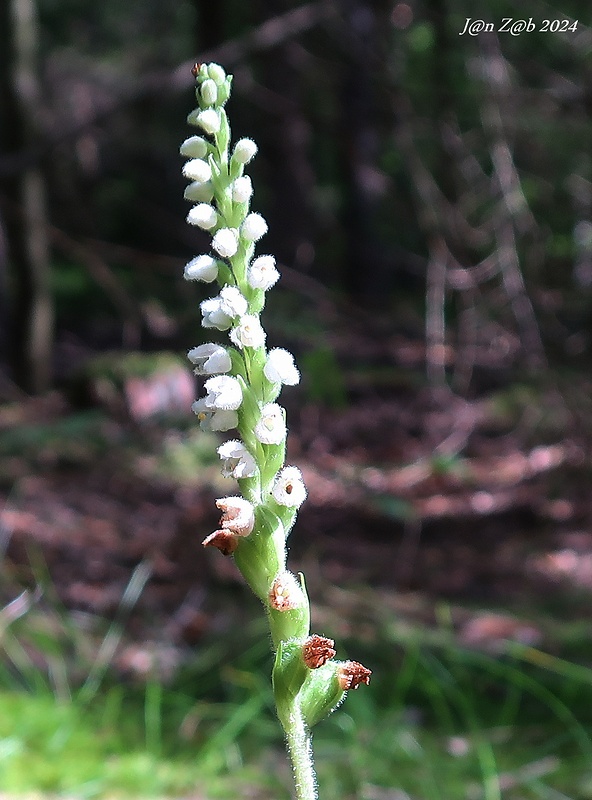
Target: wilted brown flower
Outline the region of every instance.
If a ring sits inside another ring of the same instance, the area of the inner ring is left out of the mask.
[[[303,645],[302,653],[305,664],[311,669],[316,669],[322,666],[329,660],[334,657],[336,653],[333,640],[319,635],[314,634],[307,638]]]
[[[202,545],[205,546],[213,546],[220,550],[222,554],[227,556],[232,554],[237,548],[239,540],[237,535],[228,530],[217,530],[203,540]]]
[[[344,691],[357,688],[362,683],[368,685],[370,681],[371,671],[358,662],[352,661],[348,661],[339,666],[337,676],[340,687]]]
[[[288,571],[284,571],[277,575],[272,585],[269,595],[270,606],[274,609],[280,611],[286,611],[298,608],[303,605],[303,596],[299,585],[294,575]]]

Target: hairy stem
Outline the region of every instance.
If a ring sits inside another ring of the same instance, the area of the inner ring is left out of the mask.
[[[311,743],[311,736],[298,705],[295,701],[286,731],[287,747],[293,768],[297,800],[314,800],[318,798]]]

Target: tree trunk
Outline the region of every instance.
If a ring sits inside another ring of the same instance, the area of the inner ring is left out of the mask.
[[[50,384],[53,335],[53,306],[50,285],[50,269],[44,175],[34,156],[35,148],[41,137],[40,112],[40,87],[37,74],[38,24],[34,0],[4,0],[0,5],[0,145],[5,156],[13,156],[11,172],[2,182],[2,206],[8,243],[7,256],[12,272],[10,284],[12,291],[9,348],[15,381],[25,390],[34,393],[45,391]]]

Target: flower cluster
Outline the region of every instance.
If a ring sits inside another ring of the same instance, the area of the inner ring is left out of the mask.
[[[192,135],[183,142],[179,152],[187,158],[181,172],[190,181],[184,196],[193,204],[187,216],[187,222],[211,234],[211,252],[191,259],[185,267],[184,276],[188,280],[219,284],[219,293],[201,301],[202,327],[228,334],[227,343],[208,343],[192,348],[188,354],[196,375],[205,377],[205,395],[194,401],[193,408],[202,429],[216,431],[238,429],[243,439],[231,439],[218,448],[224,475],[242,481],[250,480],[243,503],[249,503],[251,515],[260,505],[268,505],[286,528],[307,495],[300,471],[295,467],[282,467],[287,430],[284,410],[276,401],[282,385],[293,386],[299,382],[300,376],[292,354],[282,348],[265,349],[266,334],[259,320],[266,293],[280,278],[273,255],[254,255],[255,244],[267,233],[267,224],[262,215],[250,209],[253,190],[251,178],[243,171],[257,153],[257,146],[250,138],[239,139],[230,152],[230,130],[224,106],[230,94],[231,79],[218,64],[200,65],[196,71],[198,108],[189,115],[188,122],[200,129],[200,135]],[[224,552],[234,552],[238,545],[237,537],[246,535],[223,521],[220,529],[208,537],[203,544],[216,546]],[[236,502],[238,498],[222,498],[217,504]]]
[[[210,252],[191,259],[184,268],[185,279],[218,285],[218,293],[201,301],[202,328],[225,334],[225,340],[197,345],[187,352],[196,374],[204,379],[204,393],[192,406],[202,429],[223,432],[236,430],[238,434],[218,446],[223,475],[236,480],[241,492],[215,501],[222,514],[218,528],[202,542],[232,556],[246,580],[267,608],[276,656],[273,680],[278,713],[288,737],[296,772],[302,772],[309,754],[305,743],[294,740],[300,719],[302,732],[331,711],[342,700],[344,691],[368,680],[369,671],[359,665],[352,670],[350,662],[333,662],[333,641],[309,634],[309,605],[303,581],[286,569],[286,539],[307,493],[300,469],[284,465],[287,431],[285,409],[277,402],[282,386],[295,386],[301,378],[292,354],[283,348],[266,349],[266,334],[260,320],[266,294],[280,277],[273,255],[255,255],[255,247],[269,229],[262,215],[251,210],[253,184],[245,169],[258,152],[254,141],[244,137],[231,146],[231,133],[224,106],[230,95],[231,79],[217,63],[195,66],[197,108],[188,115],[188,123],[200,131],[186,139],[179,150],[186,159],[182,172],[189,182],[184,195],[192,204],[186,221],[211,235]],[[300,775],[302,785],[314,786],[314,782]]]

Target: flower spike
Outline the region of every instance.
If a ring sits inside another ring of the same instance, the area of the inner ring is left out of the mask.
[[[188,182],[183,196],[193,204],[187,215],[187,222],[211,234],[211,251],[191,259],[184,268],[184,279],[220,287],[200,303],[202,327],[222,340],[198,344],[186,353],[196,375],[203,381],[204,394],[191,405],[203,431],[238,431],[217,447],[223,476],[237,482],[236,493],[215,500],[221,515],[217,529],[204,538],[203,546],[217,548],[224,556],[232,556],[243,577],[266,608],[275,655],[272,680],[277,713],[284,728],[295,775],[297,800],[317,800],[309,729],[337,707],[347,691],[369,682],[371,671],[354,661],[335,662],[334,640],[310,633],[310,608],[302,574],[298,578],[286,568],[286,540],[307,492],[300,469],[285,465],[287,430],[285,409],[275,402],[284,386],[296,386],[301,378],[292,353],[280,347],[266,349],[266,333],[260,319],[267,293],[281,277],[273,254],[256,255],[257,244],[268,231],[268,223],[258,210],[251,210],[254,193],[251,177],[244,172],[257,153],[257,145],[251,138],[241,138],[231,147],[231,132],[225,107],[231,91],[232,79],[219,64],[196,63],[191,71],[195,79],[197,107],[186,118],[199,131],[184,140],[179,151],[186,160],[181,172]]]

